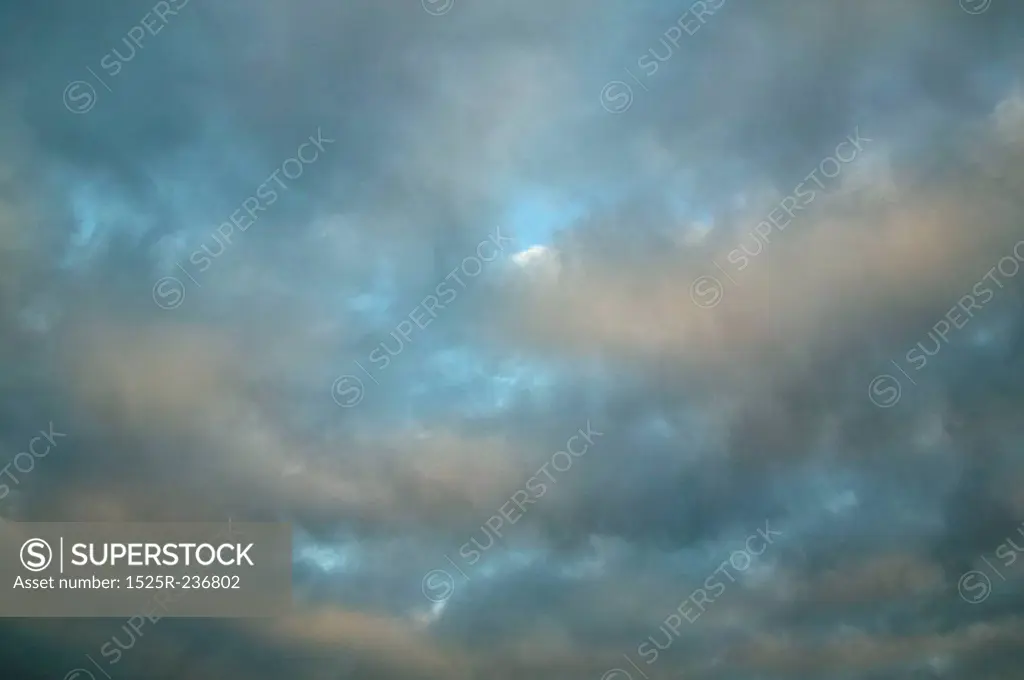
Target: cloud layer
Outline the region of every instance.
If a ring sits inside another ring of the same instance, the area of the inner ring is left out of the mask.
[[[277,620],[162,620],[135,633],[116,620],[4,620],[0,664],[12,678],[60,678],[96,658],[111,678],[544,678],[608,680],[671,678],[1015,678],[1024,636],[1022,407],[1024,366],[1024,89],[1023,9],[1005,0],[814,1],[546,2],[171,0],[153,5],[8,3],[0,8],[0,464],[7,464],[0,516],[7,521],[287,520],[296,528],[294,615]],[[14,456],[47,427],[67,435],[27,473],[13,466]],[[122,652],[115,662],[98,651],[113,638]]]

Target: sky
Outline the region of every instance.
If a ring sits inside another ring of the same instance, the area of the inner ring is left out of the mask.
[[[1024,274],[1024,42],[1024,5],[1008,0],[331,0],[0,2],[0,466],[2,521],[243,521],[292,523],[294,605],[289,615],[262,619],[159,619],[133,631],[123,619],[0,619],[0,669],[19,680],[264,680],[504,680],[1020,679],[1024,624]],[[49,455],[18,457],[42,431],[54,441]]]

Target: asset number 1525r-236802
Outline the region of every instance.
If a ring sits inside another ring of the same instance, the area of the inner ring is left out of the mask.
[[[137,575],[128,578],[127,588],[132,589],[240,589],[240,579],[239,575],[209,576],[190,575],[177,577],[171,576]]]

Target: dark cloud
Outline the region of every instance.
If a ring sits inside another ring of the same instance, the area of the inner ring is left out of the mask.
[[[5,521],[284,520],[296,527],[294,615],[271,620],[163,620],[144,630],[109,672],[115,678],[581,678],[666,677],[1012,678],[1021,641],[1021,557],[997,552],[1024,527],[1024,466],[1020,463],[1024,279],[1015,272],[1023,259],[1024,103],[1020,6],[1003,0],[962,0],[653,3],[591,2],[280,2],[168,0],[166,5],[0,3],[0,461],[4,465],[49,423],[68,436],[0,499]],[[0,662],[10,678],[62,678],[126,630],[120,620],[6,620]],[[782,535],[741,570],[729,563],[768,525]],[[583,455],[559,454],[586,424],[601,433]],[[992,580],[983,601],[967,581],[973,571]],[[310,138],[322,140],[314,161],[297,159]]]

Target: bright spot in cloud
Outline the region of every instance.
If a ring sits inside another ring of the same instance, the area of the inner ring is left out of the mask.
[[[533,264],[538,264],[548,257],[550,257],[550,251],[547,247],[539,245],[534,245],[523,251],[518,252],[512,256],[513,261],[520,266],[527,266]]]

